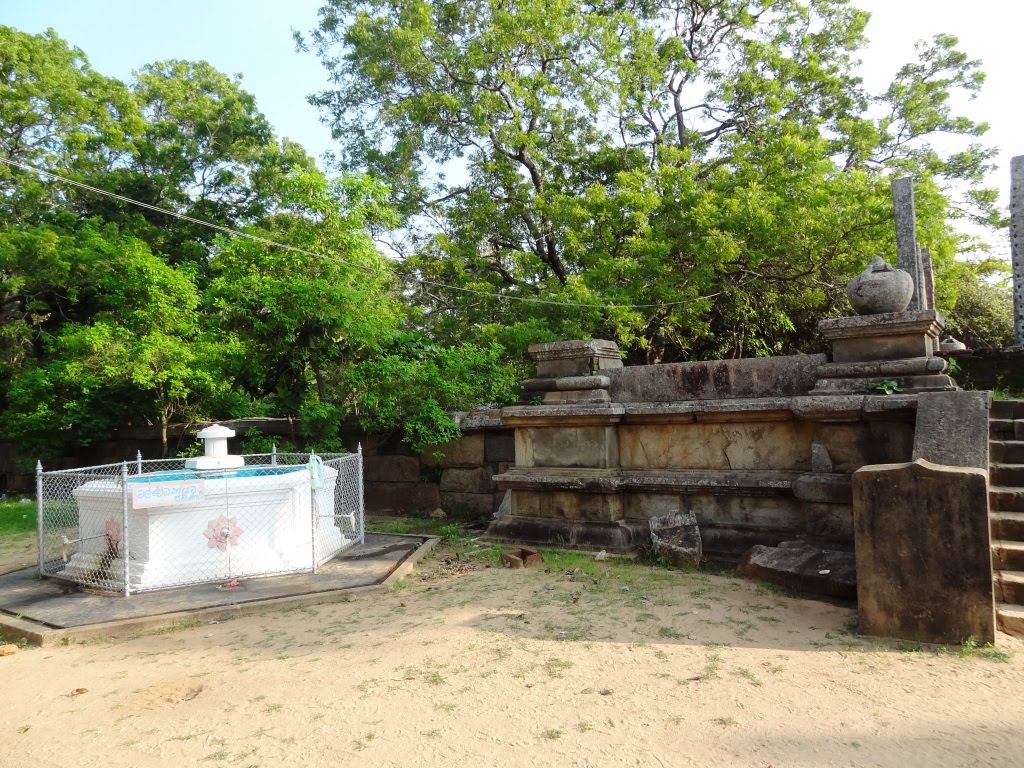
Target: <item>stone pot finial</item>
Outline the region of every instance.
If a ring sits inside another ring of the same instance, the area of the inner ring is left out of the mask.
[[[903,270],[895,269],[880,257],[875,257],[864,271],[852,279],[847,286],[847,296],[857,314],[863,315],[904,312],[908,307],[914,292],[914,285],[912,276]]]

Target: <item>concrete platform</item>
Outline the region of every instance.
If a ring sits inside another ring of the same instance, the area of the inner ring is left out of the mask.
[[[364,544],[356,545],[319,568],[317,574],[308,573],[248,579],[232,590],[221,584],[207,584],[134,594],[129,597],[89,591],[54,579],[40,579],[36,567],[0,575],[0,635],[42,647],[103,636],[132,634],[178,623],[196,623],[267,611],[348,600],[356,593],[384,589],[411,571],[416,563],[439,541],[434,537],[367,533]]]

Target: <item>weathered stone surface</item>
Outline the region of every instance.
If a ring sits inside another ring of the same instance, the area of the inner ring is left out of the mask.
[[[918,399],[917,417],[912,460],[924,459],[935,464],[962,467],[976,467],[987,471],[989,463],[989,413],[991,398],[990,392],[962,391],[921,394]]]
[[[969,636],[980,642],[994,642],[995,631],[986,472],[980,469],[944,467],[920,459],[912,463],[863,467],[854,474],[854,525],[858,581],[858,605],[862,633],[936,643],[959,644]]]
[[[542,491],[512,488],[512,515],[520,517],[545,518],[577,521],[608,522],[617,522],[623,519],[622,510],[622,497],[616,494],[551,489]]]
[[[902,269],[894,270],[882,257],[874,257],[866,269],[848,282],[846,292],[851,305],[858,315],[864,315],[902,312],[906,310],[915,292],[914,279],[910,274]]]
[[[493,515],[495,509],[493,493],[474,493],[442,492],[440,496],[442,505],[451,513],[460,513],[459,517],[469,513],[479,517],[485,517]]]
[[[570,340],[530,345],[528,351],[532,359],[537,362],[537,378],[556,378],[568,376],[587,376],[598,372],[622,367],[620,351],[615,343],[607,340]]]
[[[758,545],[751,548],[744,556],[738,568],[739,574],[747,578],[762,580],[799,591],[838,598],[851,599],[857,596],[856,560],[853,552],[835,549],[833,545],[800,540],[783,542],[776,547]]]
[[[869,422],[824,424],[819,426],[816,435],[816,442],[824,446],[830,457],[836,473],[851,473],[864,465],[907,462],[911,460],[914,432],[914,423],[906,422],[873,421]]]
[[[501,429],[501,408],[482,408],[467,412],[458,412],[453,415],[460,428],[464,433],[481,430]]]
[[[378,483],[366,482],[364,486],[364,503],[368,511],[383,511],[406,512],[418,510],[432,510],[441,504],[438,487],[434,484],[422,483]]]
[[[827,447],[821,443],[816,442],[811,445],[811,466],[812,472],[819,473],[832,473],[835,469]]]
[[[916,221],[913,186],[913,179],[909,177],[894,179],[891,184],[894,204],[894,219],[897,248],[898,267],[908,273],[912,279],[913,293],[910,305],[912,309],[925,308],[921,301],[920,288],[920,271],[919,248],[916,237]]]
[[[685,510],[650,518],[651,542],[655,553],[674,565],[698,565],[703,558],[702,541],[696,516],[692,510]]]
[[[477,467],[475,468],[449,468],[444,470],[440,482],[440,490],[444,493],[490,494],[493,490],[492,471],[487,467]]]
[[[737,422],[657,425],[652,423],[638,425],[624,424],[619,428],[619,451],[621,466],[627,469],[667,469],[676,468],[697,469],[810,470],[810,448],[815,432],[814,424],[794,421],[761,423],[753,421],[746,423]]]
[[[485,434],[485,444],[484,459],[486,463],[515,462],[515,442],[513,430],[504,430]]]
[[[849,542],[853,542],[853,521],[852,504],[843,505],[830,503],[803,503],[806,517],[805,531],[808,536],[824,539]]]
[[[816,395],[876,394],[895,383],[898,392],[915,393],[939,391],[946,391],[958,388],[954,380],[946,374],[924,374],[920,375],[898,376],[898,375],[858,378],[825,378],[818,380],[812,392]]]
[[[517,516],[508,516],[495,519],[488,528],[487,538],[527,544],[546,545],[556,542],[560,546],[575,549],[602,550],[619,553],[635,552],[638,547],[649,543],[649,528],[647,522],[628,524],[619,523],[579,522],[555,519],[540,519]]]
[[[498,517],[511,514],[512,510],[512,493],[509,489],[505,491],[501,492],[501,499],[498,504],[495,512],[495,516]]]
[[[365,482],[416,483],[419,479],[420,465],[419,458],[412,456],[364,456],[363,463],[363,473]]]
[[[1017,156],[1011,159],[1010,228],[1011,253],[1013,282],[1015,341],[1018,346],[1024,347],[1024,156]]]
[[[828,473],[807,473],[800,476],[793,481],[793,492],[795,497],[801,500],[820,503],[852,504],[852,482],[850,474]]]
[[[421,459],[425,466],[456,467],[476,467],[482,465],[485,460],[485,435],[481,431],[476,433],[464,434],[456,440],[439,446],[431,446],[421,454]],[[439,459],[435,454],[437,453],[443,454]]]
[[[527,379],[522,382],[523,389],[529,392],[542,391],[584,390],[589,389],[607,389],[610,385],[610,377],[603,375],[593,375],[591,376],[572,376],[557,378],[543,378]]]
[[[502,409],[502,421],[503,425],[517,429],[530,426],[579,426],[610,425],[618,423],[625,412],[624,406],[614,403],[605,404],[586,404],[551,406],[536,405],[524,406],[513,406]]]
[[[607,403],[611,401],[611,397],[606,389],[589,389],[585,390],[573,390],[548,392],[543,395],[543,402],[544,406],[560,405],[582,403]]]
[[[772,496],[790,496],[793,481],[800,473],[786,471],[714,470],[636,470],[557,468],[552,467],[528,468],[518,466],[508,472],[493,478],[500,488],[542,490],[546,489],[608,493],[631,491],[661,493],[704,493],[728,495]]]
[[[942,373],[948,368],[948,363],[942,358],[933,356],[895,360],[864,361],[841,363],[833,363],[822,365],[819,369],[819,376],[824,378],[859,377],[892,377]]]
[[[788,397],[806,394],[814,384],[818,367],[826,361],[825,355],[798,355],[786,357],[757,358],[629,367],[607,373],[610,379],[612,400],[618,403],[747,398],[772,397]]]
[[[618,436],[614,428],[601,426],[561,427],[552,426],[545,428],[525,428],[516,430],[516,465],[526,467],[536,466],[557,467],[604,468],[617,466],[619,462]]]
[[[818,325],[819,332],[832,344],[832,360],[838,363],[930,357],[938,346],[938,338],[945,326],[945,319],[936,310],[916,310],[907,312],[836,318],[821,321]]]

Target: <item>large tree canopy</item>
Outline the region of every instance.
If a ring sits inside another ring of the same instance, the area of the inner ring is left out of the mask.
[[[423,444],[452,431],[447,411],[490,396],[494,388],[471,366],[445,368],[423,357],[407,355],[393,342],[406,320],[391,263],[376,249],[368,229],[394,225],[396,219],[381,183],[354,173],[329,181],[299,146],[278,140],[250,93],[205,62],[166,61],[142,67],[128,84],[95,73],[83,52],[70,47],[53,32],[33,36],[0,26],[0,156],[22,166],[0,165],[0,429],[32,455],[46,456],[102,439],[120,425],[159,424],[168,452],[168,426],[175,421],[260,415],[301,416],[310,438],[336,448],[339,424],[348,413],[380,428],[401,428],[408,413],[420,413],[411,439]],[[423,385],[415,397],[396,395],[384,368],[367,368],[367,361],[402,360],[402,379]],[[363,404],[376,396],[390,403],[386,413],[368,414]],[[461,370],[465,382],[439,381]],[[480,359],[496,360],[490,346]]]
[[[955,49],[956,39],[942,35],[919,47],[919,60],[902,67],[885,93],[869,94],[855,72],[869,17],[843,0],[690,0],[610,3],[585,0],[328,0],[309,38],[337,87],[311,97],[334,130],[341,167],[366,171],[386,181],[404,221],[394,239],[426,326],[447,339],[472,332],[513,345],[550,336],[609,335],[646,360],[765,354],[809,348],[816,319],[841,311],[843,284],[873,254],[894,252],[889,185],[892,175],[913,175],[917,181],[920,238],[936,260],[941,305],[950,309],[956,299],[953,258],[961,242],[950,222],[959,215],[990,224],[997,220],[993,192],[979,187],[993,153],[973,141],[986,127],[952,112],[954,94],[973,94],[984,80],[978,64]],[[941,133],[959,138],[956,150],[942,155],[930,142]],[[523,303],[508,298],[534,298],[556,303]]]

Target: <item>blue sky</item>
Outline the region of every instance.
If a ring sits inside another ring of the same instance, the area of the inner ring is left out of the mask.
[[[259,106],[280,135],[296,140],[317,158],[332,145],[328,129],[320,124],[318,112],[305,102],[306,95],[327,85],[322,67],[314,54],[295,52],[290,29],[308,30],[315,25],[321,0],[178,0],[159,3],[143,0],[0,0],[0,22],[34,34],[52,26],[58,34],[84,50],[96,70],[127,81],[138,67],[165,58],[204,59],[228,74],[243,73],[243,86],[255,95]],[[1010,0],[855,0],[855,5],[873,13],[867,33],[873,42],[864,57],[862,74],[872,88],[883,89],[899,65],[912,58],[914,41],[945,31],[960,36],[962,49],[974,58],[982,58],[988,78],[983,95],[964,107],[973,118],[989,122],[993,126],[985,141],[1001,148],[1000,168],[990,181],[1001,190],[1004,205],[1008,198],[1010,156],[1024,153],[1024,98],[1020,86],[1021,60],[1020,33],[1024,28],[1024,1]]]

